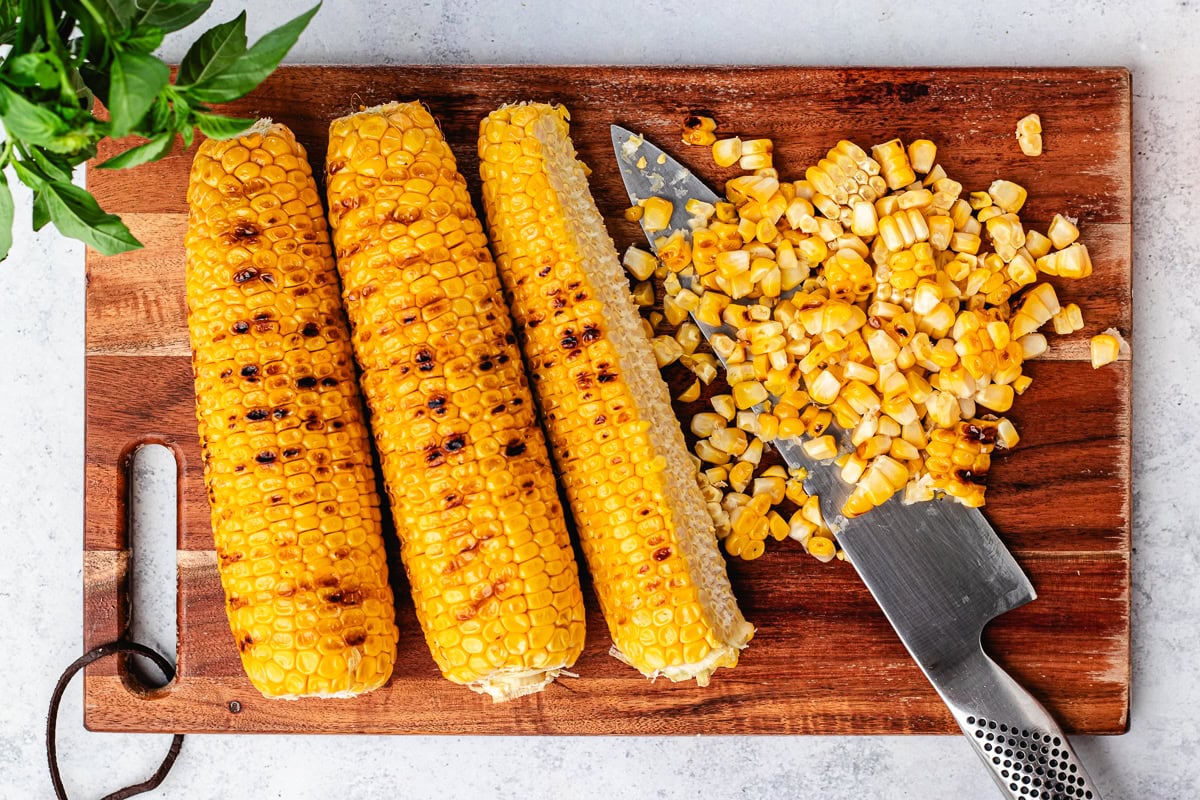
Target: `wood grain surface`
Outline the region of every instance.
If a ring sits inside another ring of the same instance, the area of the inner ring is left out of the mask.
[[[1120,733],[1128,727],[1130,560],[1130,361],[1093,371],[1087,362],[1087,337],[1110,326],[1131,334],[1131,230],[1130,77],[1124,69],[879,69],[556,67],[286,67],[228,113],[269,116],[292,127],[320,173],[329,120],[367,104],[420,98],[435,112],[477,198],[475,142],[479,120],[500,103],[528,99],[562,102],[571,110],[573,140],[592,171],[592,189],[618,247],[641,241],[640,229],[620,217],[626,201],[609,143],[610,122],[640,130],[716,186],[732,173],[715,168],[706,150],[679,144],[679,123],[694,110],[712,111],[725,134],[771,137],[782,176],[798,176],[841,137],[865,146],[894,137],[933,139],[946,172],[974,191],[1003,176],[1030,189],[1024,220],[1044,224],[1058,211],[1076,217],[1096,267],[1090,280],[1055,284],[1061,297],[1081,304],[1087,325],[1082,333],[1053,339],[1050,354],[1027,366],[1035,381],[1011,414],[1023,437],[1016,450],[995,460],[985,513],[1032,578],[1040,599],[997,620],[984,635],[991,652],[1074,733]],[[86,648],[114,639],[128,623],[128,468],[137,447],[148,442],[170,446],[179,464],[178,677],[168,688],[143,692],[114,660],[93,664],[85,673],[85,722],[91,730],[493,734],[950,733],[957,727],[847,563],[819,564],[791,542],[774,545],[756,562],[731,561],[729,570],[743,610],[759,631],[736,669],[719,671],[708,688],[649,681],[607,655],[609,639],[588,585],[588,643],[574,679],[562,678],[545,692],[500,705],[441,679],[421,638],[395,551],[391,554],[401,640],[394,677],[384,689],[350,700],[267,701],[245,679],[224,613],[211,538],[194,417],[183,283],[188,151],[128,172],[88,171],[88,186],[106,209],[120,214],[147,247],[118,257],[88,254],[86,387],[87,397],[84,559]],[[1013,134],[1017,119],[1033,111],[1042,115],[1046,150],[1039,159],[1022,157]]]

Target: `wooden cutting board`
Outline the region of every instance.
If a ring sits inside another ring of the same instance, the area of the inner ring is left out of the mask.
[[[1023,437],[1015,452],[996,459],[986,513],[1028,573],[1041,596],[993,624],[985,637],[991,652],[1073,732],[1120,733],[1128,727],[1130,563],[1130,361],[1095,370],[1087,363],[1088,336],[1114,325],[1129,337],[1131,322],[1131,222],[1130,75],[1125,69],[883,69],[560,67],[313,67],[284,68],[229,113],[270,116],[293,127],[320,173],[329,121],[358,107],[396,99],[422,98],[440,119],[464,173],[477,190],[476,136],[479,119],[500,103],[528,98],[561,102],[571,110],[573,139],[592,174],[593,192],[620,249],[642,237],[620,214],[627,203],[609,144],[609,123],[620,123],[667,147],[715,187],[725,178],[704,149],[679,144],[680,121],[695,109],[714,113],[723,133],[774,139],[776,167],[795,178],[843,136],[866,146],[895,137],[933,139],[947,173],[974,191],[1002,176],[1030,190],[1023,218],[1043,229],[1056,211],[1077,217],[1096,269],[1089,281],[1056,283],[1060,297],[1080,303],[1087,323],[1083,333],[1053,340],[1050,353],[1027,367],[1036,380],[1011,413]],[[560,680],[543,693],[498,705],[440,678],[422,640],[399,564],[393,561],[401,642],[394,678],[383,690],[351,700],[266,701],[245,679],[225,618],[211,537],[194,417],[184,292],[185,189],[192,151],[128,172],[89,171],[88,185],[106,209],[120,214],[147,247],[115,258],[88,253],[86,382],[85,645],[88,649],[121,635],[127,621],[127,471],[135,448],[150,441],[170,446],[179,462],[178,678],[166,689],[141,693],[113,660],[86,670],[85,722],[93,730],[264,732],[662,734],[732,733],[947,733],[958,729],[848,564],[818,564],[791,541],[771,546],[759,561],[730,563],[734,589],[758,633],[736,670],[720,670],[708,688],[649,681],[607,655],[610,641],[589,589],[588,647],[575,668],[580,678]],[[1032,111],[1041,114],[1047,150],[1039,159],[1022,157],[1013,138],[1017,119]]]

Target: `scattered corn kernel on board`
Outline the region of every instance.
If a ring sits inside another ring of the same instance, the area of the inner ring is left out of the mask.
[[[475,143],[480,119],[501,103],[525,99],[561,102],[571,110],[571,138],[592,171],[592,190],[619,249],[643,241],[639,227],[621,216],[627,202],[610,146],[609,123],[623,124],[666,148],[715,187],[734,173],[714,166],[709,149],[681,144],[680,125],[688,114],[703,109],[717,118],[723,134],[771,138],[782,174],[799,174],[842,137],[866,146],[893,138],[934,140],[943,166],[971,192],[1000,177],[1017,181],[1031,192],[1022,217],[1043,229],[1056,212],[1077,216],[1096,269],[1088,281],[1054,283],[1084,310],[1086,329],[1052,341],[1051,352],[1027,366],[1035,381],[1010,414],[1023,436],[1017,449],[993,462],[986,514],[1027,571],[1040,599],[994,622],[984,638],[1005,668],[1037,695],[1071,733],[1119,733],[1127,728],[1129,691],[1130,489],[1130,356],[1097,371],[1089,365],[1088,336],[1113,325],[1128,335],[1131,327],[1131,225],[1130,76],[1124,69],[888,69],[557,67],[312,67],[284,68],[227,113],[271,117],[293,128],[315,165],[324,162],[329,121],[362,105],[421,98],[439,118],[479,207]],[[543,693],[496,705],[441,678],[420,634],[389,530],[400,641],[394,676],[383,689],[349,700],[264,700],[245,678],[224,612],[196,432],[184,286],[185,191],[194,149],[130,172],[89,171],[88,185],[106,209],[120,214],[147,247],[115,258],[87,255],[85,567],[85,647],[120,636],[128,620],[128,465],[141,443],[167,444],[179,460],[178,678],[167,689],[140,693],[113,661],[94,664],[85,673],[85,722],[94,731],[584,734],[801,733],[828,734],[951,733],[958,729],[847,563],[819,564],[792,541],[775,544],[757,561],[728,560],[735,591],[757,634],[735,670],[721,670],[707,688],[646,679],[608,655],[609,638],[585,576],[588,635],[575,679],[562,678]],[[1040,113],[1046,150],[1038,159],[1022,156],[1013,132],[1019,118]],[[677,395],[693,378],[680,367],[667,373]]]

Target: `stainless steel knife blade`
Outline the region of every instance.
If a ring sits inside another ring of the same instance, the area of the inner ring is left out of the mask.
[[[822,513],[848,557],[914,659],[943,699],[1002,789],[1015,799],[1036,780],[1046,787],[1045,797],[1086,796],[1098,798],[1098,793],[1051,716],[982,651],[981,634],[988,621],[1037,597],[1031,582],[979,510],[940,500],[905,505],[900,493],[863,516],[847,520],[840,510],[853,487],[843,482],[832,461],[815,462],[795,440],[775,440],[774,444],[789,466],[807,470],[806,489],[819,497]],[[690,236],[689,216],[683,206],[689,198],[714,203],[720,197],[682,164],[637,134],[614,124],[611,131],[617,162],[632,204],[656,195],[675,204],[668,229],[645,233],[653,250],[657,239],[679,230]],[[832,429],[843,452],[850,449],[848,432]],[[723,330],[694,320],[707,339]],[[1061,768],[1045,769],[1050,759],[1037,760],[1052,749]],[[1030,756],[1027,760],[997,757],[1005,749]],[[999,740],[1010,740],[1015,747],[993,745]]]

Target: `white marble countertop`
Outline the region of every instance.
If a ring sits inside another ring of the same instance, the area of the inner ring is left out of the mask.
[[[1200,185],[1200,4],[1186,1],[1030,3],[925,3],[910,11],[888,0],[814,5],[751,1],[706,4],[687,0],[589,2],[449,0],[403,3],[330,0],[288,60],[312,63],[542,62],[547,63],[762,63],[812,65],[1125,65],[1134,72],[1135,352],[1133,687],[1130,733],[1117,737],[1077,737],[1078,750],[1106,798],[1194,798],[1200,781],[1200,667],[1200,576],[1194,531],[1200,507],[1189,450],[1198,427],[1188,400],[1200,387],[1195,344],[1200,326],[1200,282],[1192,272],[1200,243],[1194,208]],[[445,798],[693,798],[708,794],[741,798],[987,798],[999,795],[961,737],[445,738],[191,736],[174,771],[154,796],[194,799],[419,796]],[[19,192],[16,245],[0,273],[0,412],[0,518],[9,555],[0,562],[0,673],[7,688],[0,709],[0,798],[52,797],[44,756],[44,713],[56,674],[81,652],[84,260],[82,247],[51,232],[28,233],[29,196]],[[148,775],[168,745],[169,737],[87,733],[81,728],[80,681],[68,691],[59,736],[67,784],[76,797],[95,797]],[[259,0],[248,14],[252,37],[296,12],[301,3]],[[234,16],[238,4],[219,0],[203,21],[212,24]],[[164,53],[177,61],[186,42],[169,39]]]

